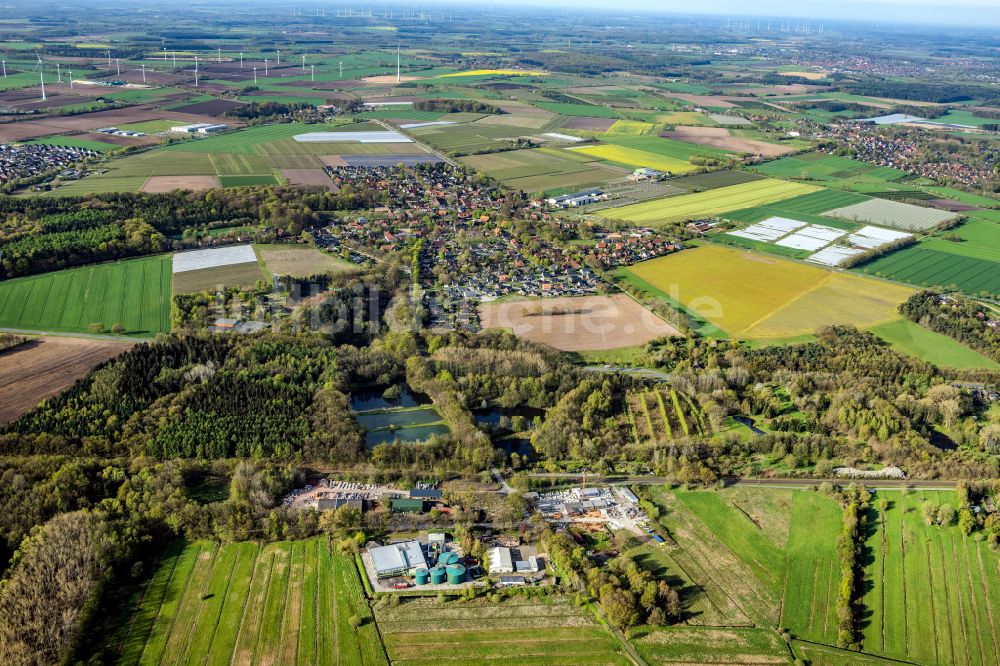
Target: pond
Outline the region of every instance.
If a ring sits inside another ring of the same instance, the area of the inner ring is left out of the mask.
[[[489,426],[490,428],[511,431],[511,419],[518,416],[523,417],[526,422],[525,427],[530,427],[535,417],[544,418],[545,411],[541,409],[526,407],[505,408],[496,407],[492,408],[478,409],[471,410],[477,424]]]
[[[411,427],[392,430],[378,430],[366,432],[366,447],[371,448],[379,444],[390,443],[397,439],[402,442],[421,442],[429,438],[433,435],[446,435],[450,432],[447,426],[439,424]]]
[[[536,453],[529,438],[510,437],[509,438],[499,439],[494,442],[494,446],[504,452],[506,459],[513,453],[517,453],[520,456],[525,457],[531,460],[535,459]]]
[[[430,404],[429,398],[422,394],[411,392],[405,385],[399,385],[400,393],[399,398],[387,399],[382,395],[389,386],[369,387],[359,389],[351,393],[351,409],[356,412],[402,408],[407,408]]]
[[[420,407],[420,408],[361,413],[355,415],[356,421],[366,430],[373,430],[387,428],[394,426],[401,428],[413,426],[425,425],[442,421],[441,417],[436,410],[431,407]]]

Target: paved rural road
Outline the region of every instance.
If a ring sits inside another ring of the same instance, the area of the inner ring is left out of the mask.
[[[890,480],[882,479],[865,481],[842,478],[810,479],[794,478],[776,479],[727,478],[723,480],[726,486],[752,486],[794,489],[818,485],[825,482],[837,485],[844,485],[852,482],[863,483],[870,489],[899,489],[904,487],[919,490],[930,490],[951,489],[955,487],[956,480]],[[620,477],[591,475],[587,474],[588,482],[616,485],[662,485],[668,482],[667,478],[649,475]],[[535,478],[564,479],[582,479],[582,475],[575,473],[533,473],[528,476]]]
[[[151,342],[155,338],[148,338],[118,335],[111,335],[53,332],[47,331],[7,328],[0,328],[0,333],[10,333],[20,335],[55,337],[63,337],[80,338],[109,341],[126,342]]]
[[[637,376],[643,378],[666,382],[671,382],[671,377],[669,374],[654,370],[642,368],[631,368],[627,367],[604,365],[606,366],[584,366],[582,369],[589,372],[623,374]]]

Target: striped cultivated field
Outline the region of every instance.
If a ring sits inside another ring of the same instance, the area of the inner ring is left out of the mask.
[[[597,621],[589,608],[575,605],[570,597],[554,596],[550,597],[518,597],[499,603],[492,603],[482,598],[471,601],[439,601],[435,598],[403,598],[399,604],[382,607],[376,611],[378,627],[393,665],[446,663],[450,666],[478,666],[484,663],[502,662],[522,666],[624,666],[631,663],[618,639]]]
[[[109,330],[116,324],[121,324],[126,335],[150,336],[170,330],[171,257],[165,255],[94,265],[3,281],[0,285],[0,327],[28,330],[63,332],[89,332],[92,324],[101,324],[103,332]]]
[[[222,545],[206,542],[176,544],[166,552],[143,594],[120,647],[118,663],[126,666],[184,664],[276,664],[302,666],[317,664],[344,666],[385,666],[388,662],[372,618],[354,560],[330,553],[325,539],[259,545],[251,542]],[[362,621],[357,630],[349,622],[353,615]]]
[[[897,251],[860,266],[861,271],[890,279],[917,285],[955,287],[968,294],[983,294],[995,296],[1000,293],[1000,262],[930,249],[920,245]]]
[[[963,536],[957,526],[928,526],[922,519],[921,505],[927,501],[939,506],[950,503],[956,509],[956,494],[949,491],[916,491],[906,494],[890,491],[879,492],[890,503],[884,514],[874,507],[869,513],[870,528],[866,544],[865,597],[865,620],[863,624],[863,651],[922,664],[964,664],[985,666],[1000,664],[1000,557],[982,541]]]

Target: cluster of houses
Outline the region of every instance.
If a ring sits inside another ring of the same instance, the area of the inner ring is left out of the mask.
[[[598,234],[598,240],[594,246],[593,255],[605,269],[631,265],[682,250],[684,246],[675,240],[666,237],[649,228],[641,228],[622,232],[608,232]]]
[[[42,144],[0,144],[0,182],[6,182],[38,176],[59,169],[68,169],[83,159],[100,157],[98,152],[83,148]]]

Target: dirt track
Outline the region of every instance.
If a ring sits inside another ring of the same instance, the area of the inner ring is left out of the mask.
[[[42,400],[55,395],[71,385],[98,364],[114,357],[130,348],[135,343],[126,341],[107,341],[73,338],[45,337],[24,344],[0,354],[0,424],[10,422],[33,408]]]

